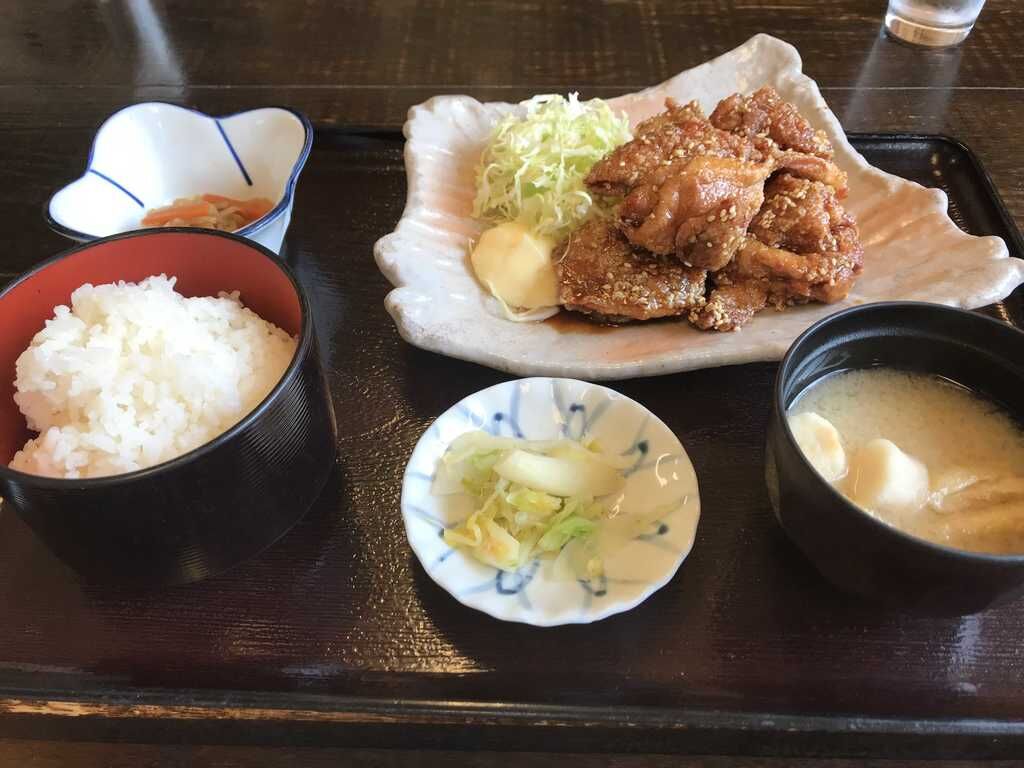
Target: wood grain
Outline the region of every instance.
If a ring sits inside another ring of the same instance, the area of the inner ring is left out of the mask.
[[[606,755],[431,751],[417,752],[402,750],[344,750],[295,747],[277,748],[163,746],[128,744],[115,746],[80,742],[53,744],[3,739],[0,743],[0,763],[28,768],[55,768],[73,763],[81,768],[139,768],[151,766],[190,766],[210,768],[240,768],[282,766],[302,766],[306,768],[341,765],[365,768],[394,768],[401,765],[410,768],[487,768],[512,765],[518,768],[730,768],[738,763],[732,758],[610,754]],[[969,768],[978,764],[966,761],[915,761],[765,758],[749,758],[742,761],[743,768]],[[1019,764],[1014,761],[985,762],[986,768],[1009,768]]]
[[[497,768],[511,765],[517,768],[732,768],[738,764],[733,758],[611,754],[605,755],[435,751],[322,749],[297,747],[271,748],[127,744],[113,745],[83,742],[48,743],[0,739],[0,763],[28,768],[59,768],[71,764],[83,768],[148,768],[152,766],[188,766],[196,768],[270,768],[274,766],[299,766],[313,768],[342,765],[363,768]],[[915,761],[767,758],[744,758],[743,768],[970,768],[979,764],[966,761]],[[1015,761],[992,761],[985,763],[986,768],[1011,768],[1020,764]]]
[[[0,83],[23,85],[172,85],[332,87],[338,85],[375,89],[403,85],[471,87],[485,85],[541,90],[600,84],[630,89],[657,81],[727,50],[762,31],[786,39],[801,49],[810,74],[826,87],[1021,87],[1024,83],[1024,52],[1013,42],[1024,21],[1024,8],[1010,0],[989,0],[970,39],[960,50],[924,52],[878,40],[886,2],[857,0],[831,2],[754,0],[656,0],[578,3],[567,0],[527,3],[496,0],[397,0],[285,3],[268,0],[210,0],[200,5],[186,0],[124,4],[56,0],[46,3],[21,2],[8,7],[0,31]]]

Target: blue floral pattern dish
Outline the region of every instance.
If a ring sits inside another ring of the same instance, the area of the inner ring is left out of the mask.
[[[499,619],[543,626],[593,622],[635,607],[671,579],[693,546],[700,510],[697,478],[684,448],[668,427],[642,405],[606,387],[571,379],[531,378],[502,383],[466,397],[439,417],[419,440],[407,465],[402,487],[401,510],[409,543],[430,577],[462,603]],[[513,573],[497,570],[446,544],[441,534],[473,511],[473,500],[467,495],[436,496],[431,491],[437,465],[450,443],[462,433],[478,429],[499,435],[538,440],[560,439],[597,440],[605,452],[629,458],[621,505],[624,513],[641,514],[665,510],[651,526],[605,559],[603,576],[596,581],[555,578],[550,560],[534,560]]]

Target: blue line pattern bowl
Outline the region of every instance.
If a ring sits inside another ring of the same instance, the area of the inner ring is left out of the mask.
[[[265,197],[276,203],[272,211],[235,232],[279,253],[290,220],[295,187],[312,145],[313,131],[307,117],[289,109],[276,107],[261,108],[218,118],[169,103],[149,102],[125,107],[108,118],[97,131],[83,175],[51,196],[46,209],[47,223],[57,232],[79,242],[137,229],[147,210],[170,204],[174,199],[212,193],[242,199]]]
[[[682,445],[666,425],[640,404],[608,388],[571,379],[532,378],[502,383],[469,396],[440,416],[420,439],[408,463],[403,482],[401,509],[409,543],[430,577],[462,603],[499,619],[543,626],[593,622],[637,606],[671,579],[693,546],[700,510],[697,478]],[[445,529],[458,524],[472,511],[472,499],[466,495],[437,496],[431,490],[438,462],[455,437],[477,428],[493,434],[537,440],[562,439],[597,440],[605,452],[631,459],[620,505],[624,513],[645,515],[662,508],[665,512],[644,532],[605,558],[605,575],[595,581],[557,578],[550,560],[534,560],[513,574],[482,564],[464,551],[451,549],[441,537]]]

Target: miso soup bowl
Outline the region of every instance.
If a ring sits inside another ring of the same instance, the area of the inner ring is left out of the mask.
[[[322,488],[335,460],[336,430],[330,396],[321,364],[308,300],[287,267],[268,249],[235,235],[192,229],[164,229],[113,236],[64,252],[11,283],[0,296],[0,495],[57,557],[73,568],[84,580],[142,587],[190,582],[221,572],[262,551],[285,533],[304,514]],[[239,290],[244,305],[298,338],[297,352],[283,376],[264,401],[223,434],[197,449],[151,468],[125,474],[82,480],[50,478],[23,473],[7,467],[13,456],[31,435],[14,401],[15,361],[59,304],[69,304],[72,291],[85,283],[101,284],[121,280],[136,281],[162,273],[177,277],[176,290],[188,296],[215,296],[220,291]]]
[[[1024,333],[1002,322],[974,313],[937,305],[910,302],[870,304],[834,314],[813,326],[795,341],[782,361],[777,375],[767,438],[766,479],[774,512],[787,535],[827,579],[841,588],[898,609],[929,614],[965,615],[1018,595],[1024,587],[1024,555],[988,555],[960,550],[927,542],[885,524],[846,499],[814,470],[796,443],[787,423],[786,412],[804,391],[827,376],[844,371],[884,366],[946,377],[998,403],[1018,418],[1024,415]]]

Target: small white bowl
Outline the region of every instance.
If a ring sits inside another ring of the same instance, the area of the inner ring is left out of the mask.
[[[239,198],[267,197],[276,204],[268,214],[236,232],[278,253],[290,221],[296,181],[312,147],[313,129],[307,117],[288,108],[272,107],[251,110],[224,117],[215,117],[173,104],[150,102],[129,106],[111,115],[97,131],[83,176],[52,195],[46,210],[47,223],[58,233],[80,242],[140,228],[147,210],[170,204],[174,199],[210,193]]]
[[[693,546],[700,510],[697,477],[682,445],[668,427],[642,405],[608,388],[571,379],[532,378],[501,383],[465,398],[440,416],[419,440],[408,463],[403,480],[401,510],[409,543],[430,577],[462,603],[499,619],[543,626],[593,622],[635,607],[671,579]],[[438,462],[456,436],[475,429],[527,439],[596,439],[607,453],[636,458],[627,475],[621,506],[624,512],[643,514],[664,506],[668,511],[646,532],[606,558],[605,575],[596,586],[587,581],[555,579],[549,560],[531,562],[514,574],[484,565],[463,551],[450,548],[442,538],[443,531],[464,519],[472,510],[472,499],[466,495],[435,496],[430,492]]]

